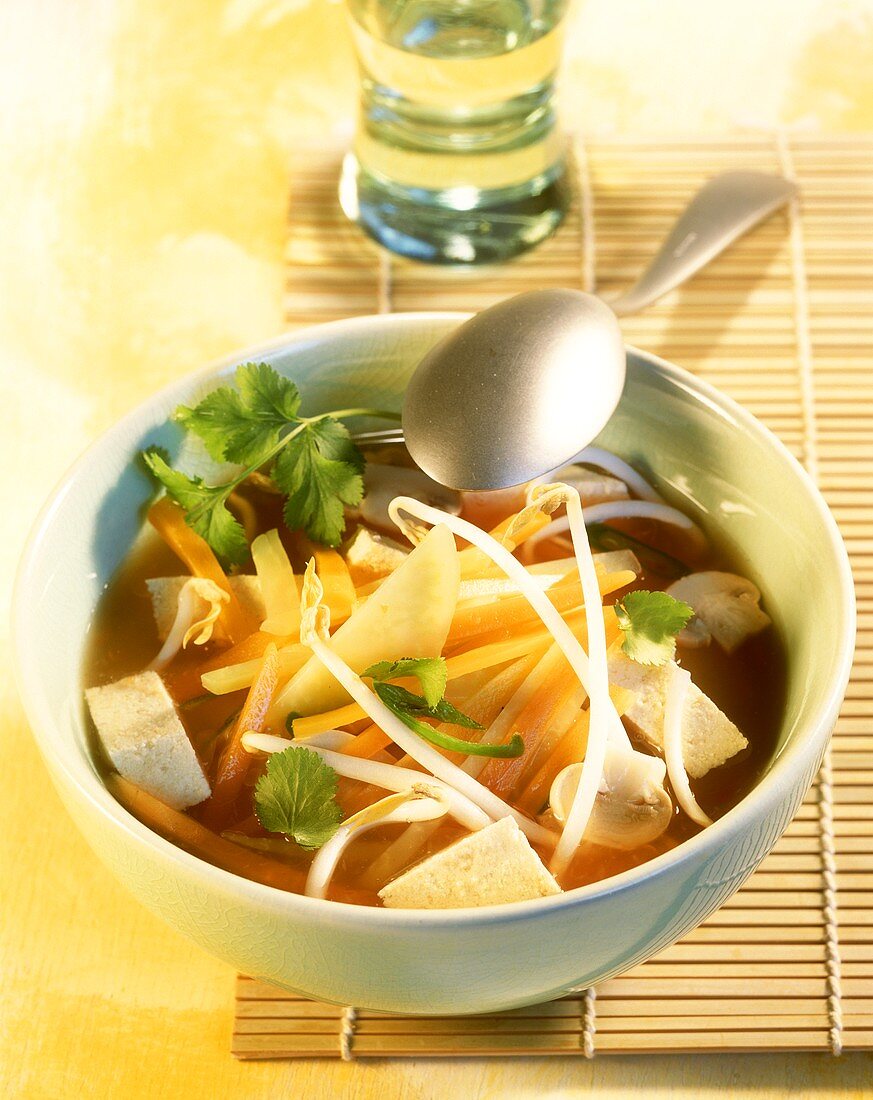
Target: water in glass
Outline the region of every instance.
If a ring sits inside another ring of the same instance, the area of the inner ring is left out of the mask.
[[[344,210],[378,241],[396,252],[430,262],[471,263],[502,260],[538,243],[557,227],[566,207],[563,139],[555,126],[553,88],[559,61],[565,0],[349,0],[350,20],[361,71],[361,107],[354,150],[345,160],[340,196]]]

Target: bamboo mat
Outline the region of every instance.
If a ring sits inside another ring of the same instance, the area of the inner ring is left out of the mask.
[[[385,310],[477,310],[508,294],[537,286],[571,286],[617,293],[636,277],[693,191],[715,171],[740,167],[785,172],[799,181],[803,200],[751,233],[689,284],[623,325],[627,341],[679,363],[729,393],[775,430],[816,477],[843,531],[855,572],[859,605],[858,647],[851,681],[828,759],[790,828],[750,881],[701,927],[654,959],[588,993],[516,1011],[476,1017],[412,1019],[315,1003],[246,977],[238,979],[233,1053],[241,1058],[558,1054],[873,1049],[873,354],[873,138],[758,135],[711,140],[603,140],[575,146],[576,204],[558,234],[530,255],[499,268],[453,271],[416,265],[382,254],[343,219],[335,199],[338,154],[308,154],[293,173],[286,315],[296,325]]]

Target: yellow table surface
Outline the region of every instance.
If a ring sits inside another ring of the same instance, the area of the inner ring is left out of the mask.
[[[21,543],[39,502],[86,443],[157,386],[219,354],[280,332],[288,161],[303,141],[349,132],[356,79],[338,5],[312,0],[6,0],[0,6],[0,450],[0,586],[3,607],[0,619],[2,962],[0,989],[0,1081],[5,1096],[42,1097],[491,1097],[574,1096],[596,1087],[603,1096],[706,1096],[727,1088],[733,1095],[860,1096],[873,1082],[870,1058],[786,1055],[368,1063],[237,1063],[228,1055],[234,975],[135,904],[96,861],[67,818],[44,774],[11,682],[6,604]],[[873,4],[868,0],[660,0],[587,0],[572,15],[563,100],[590,129],[716,131],[747,121],[816,124],[826,129],[873,129]]]

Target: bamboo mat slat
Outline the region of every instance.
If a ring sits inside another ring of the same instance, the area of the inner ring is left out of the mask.
[[[476,1017],[406,1018],[312,1002],[246,976],[238,979],[232,1053],[241,1058],[471,1056],[873,1049],[873,137],[754,134],[714,138],[614,138],[574,144],[575,202],[559,233],[527,257],[500,267],[453,271],[416,265],[382,253],[342,217],[335,193],[340,154],[334,149],[309,151],[293,171],[287,266],[287,317],[294,326],[387,310],[478,310],[511,293],[537,286],[574,286],[615,295],[638,275],[691,193],[709,176],[722,169],[746,167],[795,175],[803,200],[742,239],[695,280],[623,325],[627,341],[678,363],[727,392],[767,423],[816,477],[843,531],[855,572],[859,614],[858,645],[852,678],[827,760],[791,826],[747,884],[699,928],[648,962],[588,993],[508,1012]]]

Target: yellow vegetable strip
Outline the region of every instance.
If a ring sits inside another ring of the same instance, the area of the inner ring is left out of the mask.
[[[367,717],[366,712],[356,702],[315,715],[294,719],[292,725],[294,738],[305,739],[326,730],[345,726]]]
[[[266,633],[283,637],[298,635],[300,624],[299,594],[293,570],[277,530],[273,529],[257,537],[251,544],[252,556],[259,581],[266,614],[260,629]]]
[[[221,695],[244,689],[252,684],[258,673],[261,663],[260,657],[205,672],[200,677],[203,688],[212,694]],[[306,647],[296,643],[278,650],[280,682],[288,679],[296,673],[309,658],[310,654]]]
[[[334,549],[317,549],[314,554],[317,571],[325,592],[324,602],[330,613],[331,622],[337,626],[351,615],[356,603],[356,593],[345,559]]]

